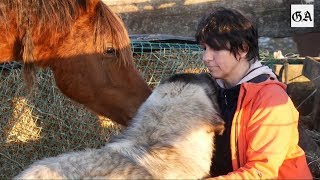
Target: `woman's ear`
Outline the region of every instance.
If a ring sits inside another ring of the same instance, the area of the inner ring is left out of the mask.
[[[244,43],[242,46],[243,49],[241,49],[239,50],[237,59],[239,60],[244,59],[246,59],[247,54],[249,50],[249,49],[248,45]]]
[[[241,59],[246,59],[246,54],[247,56],[248,51],[240,51],[239,54]]]

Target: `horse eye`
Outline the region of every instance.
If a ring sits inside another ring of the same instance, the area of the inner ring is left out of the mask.
[[[115,55],[115,49],[111,47],[108,47],[105,52],[105,55]]]

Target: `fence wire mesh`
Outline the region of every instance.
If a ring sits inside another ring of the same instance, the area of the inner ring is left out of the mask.
[[[63,95],[56,86],[51,71],[47,69],[37,71],[36,79],[33,90],[29,92],[26,90],[23,80],[21,66],[19,63],[7,63],[0,66],[0,144],[0,179],[10,178],[17,174],[24,168],[36,160],[46,157],[54,156],[65,152],[89,148],[96,148],[102,146],[111,135],[118,133],[121,127],[111,122],[106,118],[102,117],[98,117],[79,104],[74,103]],[[151,88],[155,88],[162,79],[176,73],[189,72],[196,73],[207,71],[201,60],[202,51],[198,45],[192,44],[159,43],[141,42],[132,42],[132,48],[135,62],[137,67]],[[273,63],[268,64],[270,67]]]
[[[205,72],[206,68],[202,62],[201,59],[202,52],[198,45],[194,44],[187,44],[165,43],[139,42],[132,42],[132,48],[136,65],[142,74],[149,86],[153,88],[164,78],[177,73],[182,73],[186,72],[195,73]]]

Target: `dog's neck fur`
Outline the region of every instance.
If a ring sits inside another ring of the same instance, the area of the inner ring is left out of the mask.
[[[209,172],[210,167],[206,164],[212,158],[214,131],[212,122],[213,114],[216,113],[211,102],[201,87],[197,85],[190,85],[169,83],[157,88],[157,89],[139,109],[145,113],[141,114],[138,113],[131,126],[125,131],[123,136],[114,140],[114,142],[107,145],[107,147],[125,156],[129,156],[136,161],[139,165],[147,168],[154,177],[161,178],[168,178],[175,179],[181,177],[185,177],[184,172],[189,170],[188,175],[191,170],[198,171],[193,174],[205,174]],[[147,127],[142,122],[146,122],[144,118],[150,116]],[[190,164],[190,162],[198,162],[198,164]],[[203,158],[204,163],[198,160]],[[189,177],[192,178],[203,178],[201,177]],[[175,121],[184,121],[183,123]],[[175,152],[174,156],[170,154]],[[174,174],[172,170],[175,169]],[[193,161],[192,159],[198,159]],[[200,167],[197,169],[194,167]],[[175,159],[170,158],[175,157]]]

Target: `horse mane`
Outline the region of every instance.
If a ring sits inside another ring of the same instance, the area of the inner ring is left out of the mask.
[[[18,29],[21,45],[22,60],[26,65],[31,64],[35,61],[33,54],[33,44],[32,33],[37,27],[40,31],[43,29],[50,30],[51,33],[58,33],[56,32],[68,33],[76,19],[82,15],[89,12],[93,12],[92,23],[94,31],[93,33],[95,41],[96,53],[102,53],[106,50],[108,41],[110,42],[110,34],[112,37],[112,42],[118,58],[119,67],[128,67],[133,65],[132,56],[130,45],[130,40],[126,29],[120,17],[114,13],[100,0],[1,0],[0,5],[0,21],[4,22],[4,26],[8,27],[9,23],[13,23],[12,20],[13,18]]]

